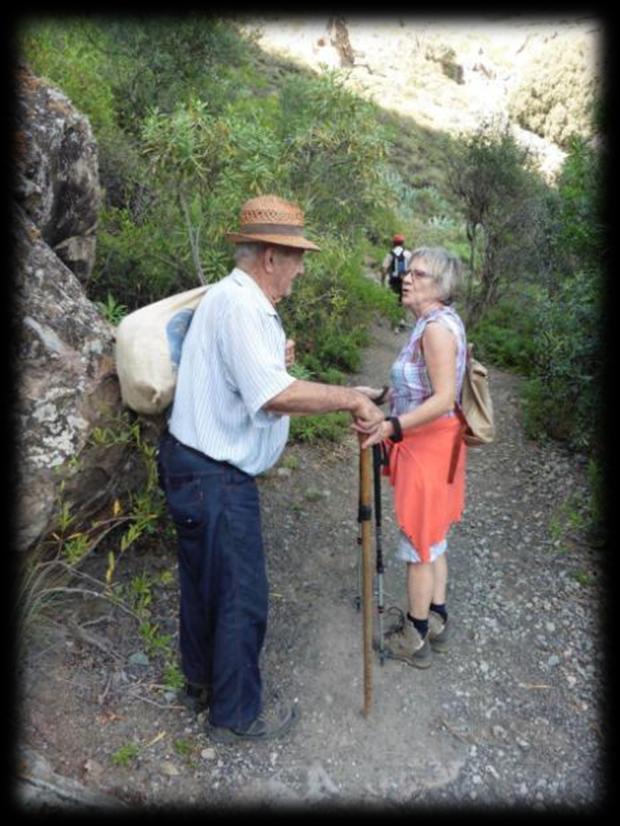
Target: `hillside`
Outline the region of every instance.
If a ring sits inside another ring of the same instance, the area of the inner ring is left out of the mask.
[[[603,25],[593,17],[550,19],[498,18],[437,21],[416,17],[323,17],[259,16],[243,19],[243,28],[265,52],[286,58],[319,72],[331,69],[346,69],[348,86],[395,114],[413,118],[418,126],[455,135],[474,130],[485,118],[510,122],[517,141],[530,147],[539,159],[542,171],[549,176],[557,172],[565,156],[560,143],[567,128],[587,131],[582,115],[568,106],[585,108],[602,72],[600,46]],[[537,101],[542,104],[546,95],[547,118],[535,110]],[[553,75],[562,65],[563,80]],[[571,104],[562,97],[575,99]]]

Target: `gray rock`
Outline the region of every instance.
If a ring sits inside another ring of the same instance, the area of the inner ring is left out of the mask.
[[[26,67],[20,67],[18,74],[18,130],[20,153],[16,193],[26,212],[41,233],[41,238],[84,284],[91,273],[95,257],[97,219],[102,197],[99,178],[96,142],[87,118],[76,110],[66,96],[29,72]]]
[[[83,285],[88,279],[94,262],[96,221],[100,202],[96,145],[87,119],[62,95],[24,69],[18,71],[18,158],[14,230],[16,255],[16,297],[19,375],[15,412],[18,431],[19,467],[16,545],[23,552],[56,527],[61,503],[67,504],[74,519],[72,529],[102,509],[107,502],[139,486],[145,479],[144,463],[125,438],[106,445],[93,445],[92,435],[96,427],[123,429],[118,419],[123,410],[113,356],[114,332],[85,294]],[[154,420],[154,433],[160,427]]]

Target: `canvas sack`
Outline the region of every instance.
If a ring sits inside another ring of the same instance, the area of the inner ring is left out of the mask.
[[[470,351],[468,356],[462,392],[460,411],[465,420],[465,430],[463,438],[466,444],[470,446],[479,446],[490,443],[494,440],[495,429],[493,405],[490,393],[488,379],[488,370],[484,365],[472,356]]]
[[[463,384],[461,402],[455,404],[455,412],[461,423],[455,442],[451,457],[448,479],[449,484],[453,482],[462,441],[470,447],[476,447],[491,443],[495,437],[495,427],[493,405],[488,382],[488,370],[484,365],[472,356],[472,345],[469,345],[465,373]]]
[[[136,412],[147,415],[161,414],[172,402],[174,394],[183,341],[196,308],[209,287],[206,285],[173,295],[134,311],[123,318],[116,330],[115,356],[123,403]]]

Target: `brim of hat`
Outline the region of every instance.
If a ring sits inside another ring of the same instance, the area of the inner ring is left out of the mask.
[[[245,242],[256,242],[296,248],[312,251],[320,251],[320,247],[307,239],[298,236],[251,234],[227,233],[225,237],[229,241],[242,243]]]

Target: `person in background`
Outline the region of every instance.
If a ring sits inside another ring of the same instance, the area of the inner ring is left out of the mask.
[[[409,268],[409,264],[411,257],[411,251],[405,247],[405,237],[401,234],[395,234],[392,239],[392,248],[386,255],[383,261],[381,269],[381,283],[383,287],[387,276],[388,284],[398,297],[399,304],[402,303],[402,283],[404,274]]]
[[[304,273],[304,252],[320,249],[304,236],[304,215],[299,207],[272,194],[249,199],[241,209],[239,230],[226,236],[235,244],[235,268],[206,292],[195,312],[183,343],[172,410],[158,450],[158,473],[177,532],[180,588],[180,645],[182,668],[187,682],[181,699],[196,710],[208,709],[207,733],[217,742],[258,741],[286,733],[297,717],[297,706],[281,702],[263,703],[259,658],[267,626],[268,586],[262,538],[259,497],[255,477],[271,468],[281,455],[288,437],[290,415],[348,411],[364,432],[371,432],[385,419],[381,410],[361,392],[351,388],[295,379],[287,371],[294,358],[294,342],[287,340],[277,310],[278,303],[292,292],[294,280]]]
[[[465,328],[452,303],[460,275],[460,260],[443,248],[421,247],[412,251],[409,269],[403,280],[402,304],[415,316],[415,324],[409,340],[397,357],[391,369],[390,417],[369,435],[362,446],[385,443],[389,456],[389,476],[394,489],[394,506],[401,535],[396,556],[406,563],[408,612],[386,636],[388,654],[413,666],[424,668],[431,664],[431,648],[440,653],[447,650],[449,629],[446,596],[448,575],[447,552],[447,533],[453,523],[460,520],[464,506],[466,447],[461,444],[453,480],[448,479],[454,449],[461,437],[459,420],[454,412],[455,401],[460,400],[466,365],[467,346]],[[371,398],[379,399],[382,391],[367,387],[357,387]],[[365,427],[355,423],[354,428],[364,433]]]

